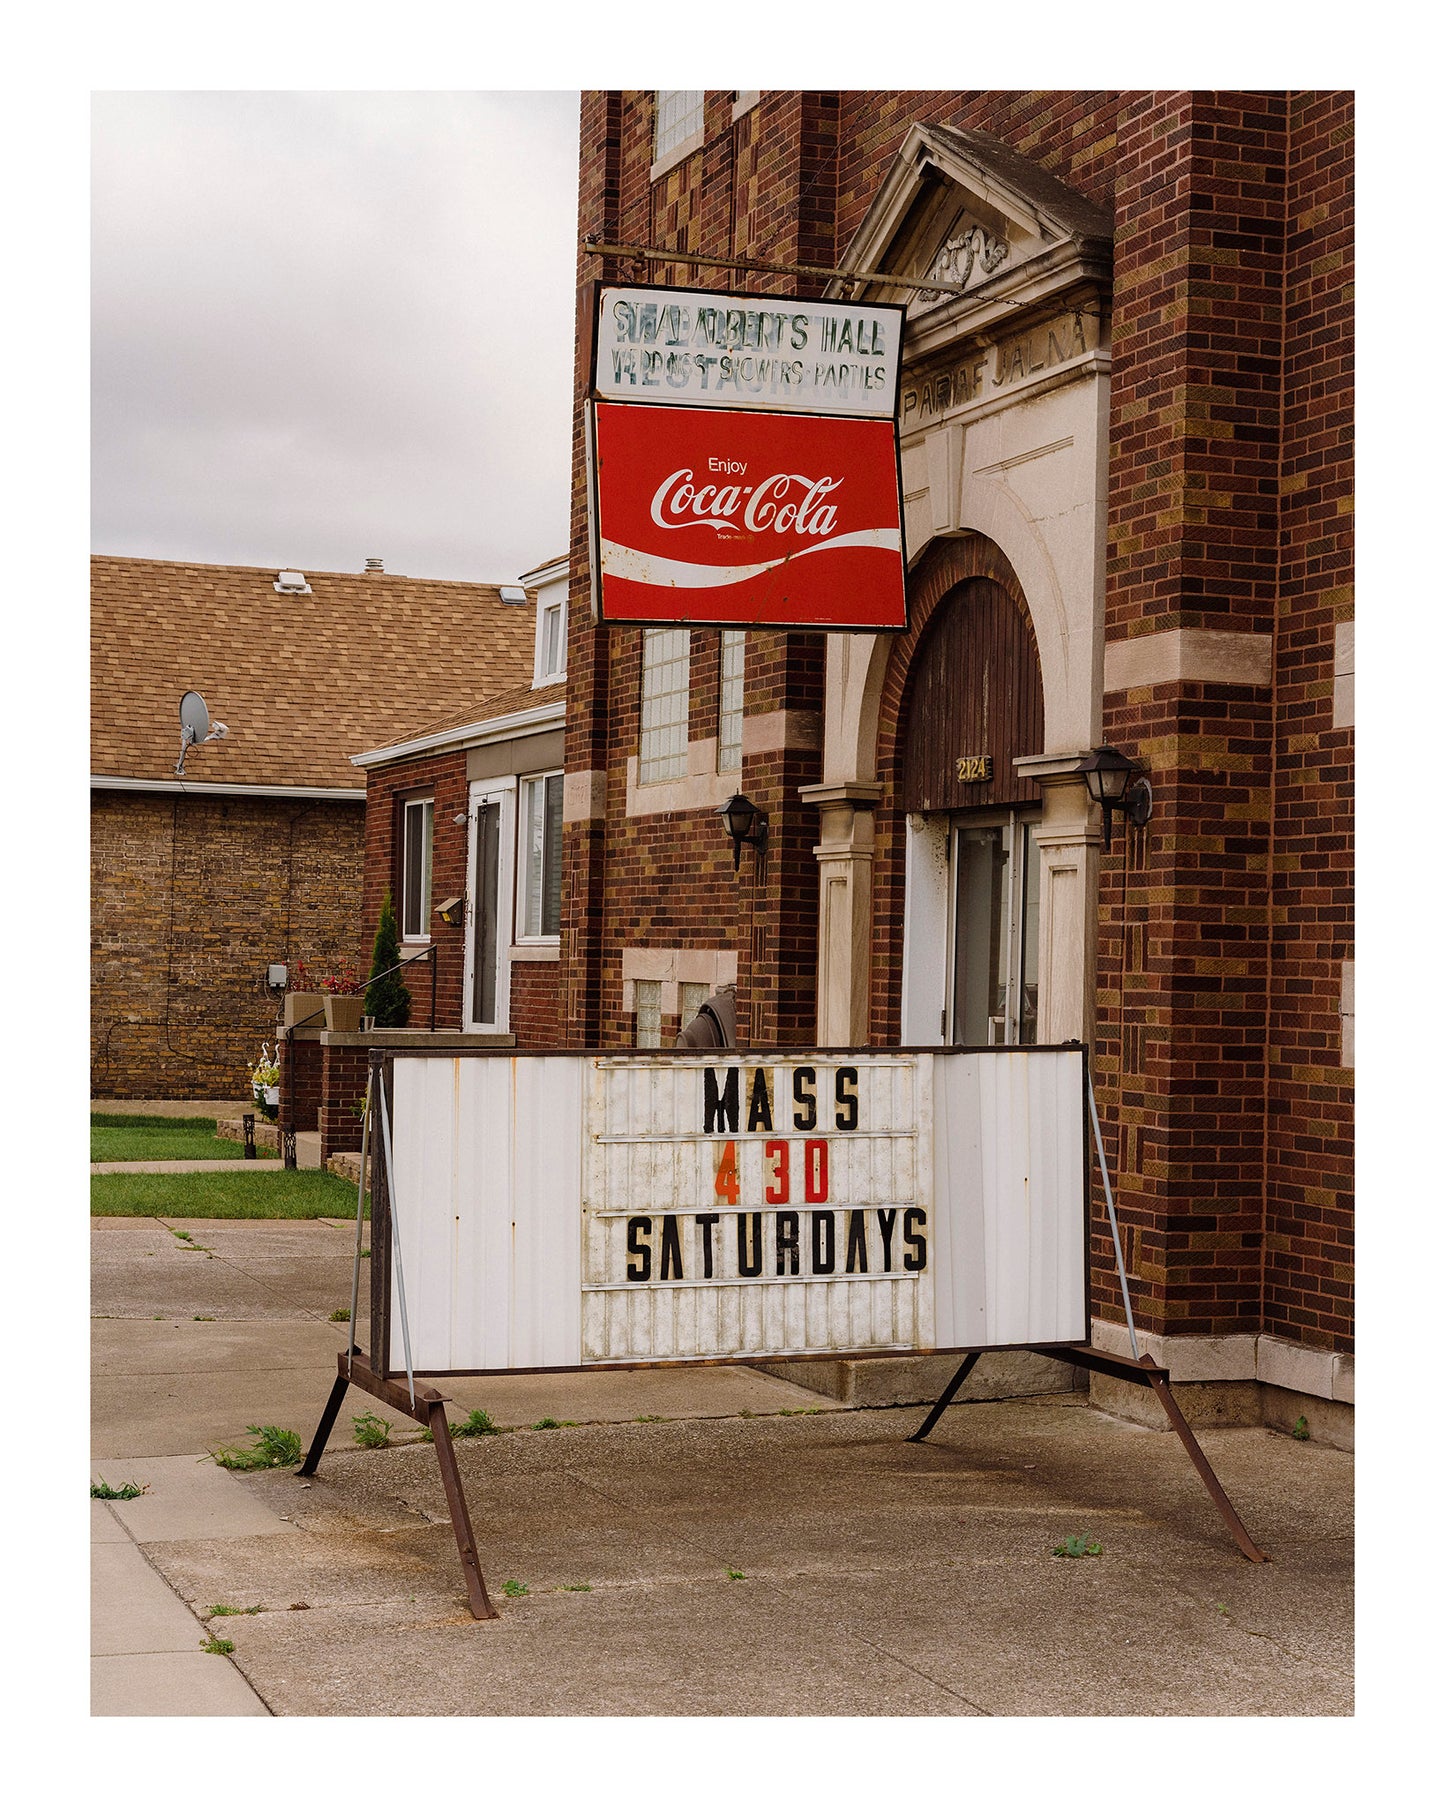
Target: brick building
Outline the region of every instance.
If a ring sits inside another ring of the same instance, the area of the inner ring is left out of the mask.
[[[533,665],[534,609],[507,604],[496,586],[410,579],[373,568],[355,576],[99,556],[92,560],[92,1094],[98,1097],[241,1098],[262,1037],[274,1037],[278,996],[266,986],[268,965],[304,959],[312,969],[368,958],[376,914],[362,887],[365,776],[349,755],[398,733],[424,713],[460,709],[485,690],[526,681]],[[190,751],[178,778],[179,699],[193,688],[230,731],[226,739]]]
[[[900,416],[910,623],[898,636],[599,628],[592,619],[585,463],[585,359],[579,359],[573,492],[561,947],[567,1040],[575,1045],[666,1044],[706,988],[735,979],[744,1045],[1089,1042],[1141,1342],[1219,1410],[1346,1436],[1352,1395],[1352,96],[1334,93],[608,92],[583,95],[579,231],[618,252],[579,254],[579,321],[599,280],[908,303]],[[1153,793],[1147,823],[1114,819],[1109,847],[1079,767],[1104,744],[1136,762]],[[1095,1340],[1127,1349],[1103,1209],[1094,1216]],[[767,812],[766,851],[735,866],[715,810],[738,790]],[[768,273],[642,255],[643,251],[874,273],[873,278]],[[932,274],[963,293],[910,287]]]
[[[367,783],[363,907],[367,921],[375,922],[387,887],[396,901],[404,957],[416,961],[435,949],[437,1030],[514,1038],[521,1045],[558,1047],[566,1038],[560,1015],[561,818],[568,561],[564,556],[523,575],[516,593],[528,602],[519,616],[527,672],[519,673],[515,654],[499,659],[462,708],[426,715],[405,734],[351,759]],[[432,1028],[430,975],[417,968],[413,989],[413,1022]]]

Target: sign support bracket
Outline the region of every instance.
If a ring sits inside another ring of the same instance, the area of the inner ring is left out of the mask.
[[[473,1619],[486,1620],[500,1617],[490,1600],[480,1565],[446,1414],[447,1397],[428,1385],[412,1382],[405,1388],[374,1374],[359,1347],[355,1345],[337,1356],[337,1374],[305,1460],[297,1472],[299,1478],[315,1474],[349,1386],[354,1385],[431,1431]]]
[[[1136,1359],[1110,1354],[1090,1346],[1037,1346],[1032,1352],[1139,1386],[1151,1388],[1242,1554],[1252,1563],[1268,1562],[1270,1557],[1255,1544],[1243,1524],[1188,1425],[1169,1386],[1169,1373],[1146,1354]],[[926,1437],[978,1361],[981,1351],[969,1352],[917,1431],[906,1440],[917,1443]]]

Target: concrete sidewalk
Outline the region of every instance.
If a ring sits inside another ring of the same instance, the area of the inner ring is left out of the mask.
[[[1351,1457],[1262,1430],[1203,1431],[1200,1439],[1247,1526],[1275,1560],[1264,1567],[1243,1562],[1175,1438],[1100,1415],[1079,1394],[952,1406],[926,1445],[907,1443],[918,1409],[852,1411],[785,1381],[742,1368],[524,1375],[443,1382],[456,1419],[477,1405],[514,1433],[456,1443],[482,1563],[500,1620],[471,1620],[434,1452],[412,1424],[358,1391],[349,1394],[317,1476],[305,1483],[288,1470],[232,1475],[205,1458],[207,1449],[248,1439],[247,1424],[280,1424],[309,1441],[350,1326],[330,1319],[350,1302],[350,1223],[94,1220],[93,1465],[114,1486],[131,1480],[149,1491],[96,1511],[95,1714],[476,1715],[1345,1715],[1351,1713]],[[359,1449],[351,1420],[366,1410],[395,1426],[392,1448]],[[1099,1556],[1060,1560],[1051,1552],[1070,1535],[1101,1544]],[[201,1653],[210,1632],[234,1644],[232,1656]],[[964,1395],[988,1389],[982,1363]]]

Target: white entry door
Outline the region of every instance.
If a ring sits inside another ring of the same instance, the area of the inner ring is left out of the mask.
[[[1014,812],[993,817],[960,819],[955,822],[952,839],[953,916],[947,1020],[949,1041],[958,1046],[1029,1045],[1037,1041],[1040,864],[1036,835],[1037,813]]]
[[[500,1033],[508,1029],[510,961],[508,952],[512,939],[515,780],[507,779],[472,784],[469,791],[469,848],[464,1017],[467,1030]]]

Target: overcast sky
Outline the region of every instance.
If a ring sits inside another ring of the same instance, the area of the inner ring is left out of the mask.
[[[578,94],[516,91],[500,93],[161,92],[98,94],[93,103],[92,547],[96,552],[358,572],[371,555],[404,574],[503,582],[567,549],[575,276]]]

